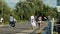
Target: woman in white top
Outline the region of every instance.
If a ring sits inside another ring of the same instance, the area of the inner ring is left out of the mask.
[[[36,26],[36,23],[34,15],[33,16],[32,14],[31,19],[30,21],[32,22],[30,22],[33,28],[34,27]]]

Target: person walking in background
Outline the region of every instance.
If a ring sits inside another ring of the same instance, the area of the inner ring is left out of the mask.
[[[33,14],[30,18],[30,22],[32,26],[32,29],[35,28],[36,24],[35,18]]]
[[[17,21],[14,17],[14,23],[18,22]]]
[[[42,22],[42,17],[40,15],[38,19],[39,21],[38,20],[38,25],[39,27]]]
[[[52,17],[48,16],[48,20],[51,20],[51,18]]]
[[[3,26],[3,17],[1,17],[0,20],[1,26]]]
[[[10,15],[10,21],[9,25],[12,27],[14,27],[14,19],[12,15]]]
[[[15,23],[18,21],[14,18],[13,25],[14,23],[14,27],[15,27]]]

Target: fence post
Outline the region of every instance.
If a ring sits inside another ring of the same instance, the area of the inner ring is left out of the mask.
[[[50,20],[49,19],[48,23],[49,21],[47,29],[45,29],[45,31],[41,34],[53,34],[53,30],[54,22],[54,18]]]
[[[49,20],[49,22],[48,26],[49,24],[48,28],[48,32],[46,33],[51,34],[51,24],[52,20]]]
[[[53,34],[53,30],[54,24],[54,18],[52,18],[51,27],[51,34]]]

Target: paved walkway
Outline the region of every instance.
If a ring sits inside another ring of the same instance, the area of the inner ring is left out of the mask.
[[[45,26],[47,26],[48,23],[46,22],[44,22],[44,25],[39,28],[37,26],[35,29],[31,29],[31,25],[28,23],[23,24],[17,23],[16,22],[16,26],[17,27],[13,28],[8,25],[2,26],[0,26],[0,34],[35,34],[41,32],[42,28],[43,30]]]

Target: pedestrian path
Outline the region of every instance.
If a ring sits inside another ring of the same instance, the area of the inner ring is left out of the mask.
[[[36,29],[37,30],[32,31],[35,33],[41,33],[45,30],[43,30],[48,24],[48,22],[44,22],[44,23],[41,27]]]
[[[31,29],[31,25],[29,23],[25,23],[23,24],[17,23],[15,28],[12,28],[8,25],[7,25],[1,27],[0,25],[0,34],[9,34],[7,33],[12,34],[34,34],[39,33],[43,30],[45,26],[47,26],[48,23],[46,22],[45,21],[44,25],[39,28],[37,26],[35,29]]]

